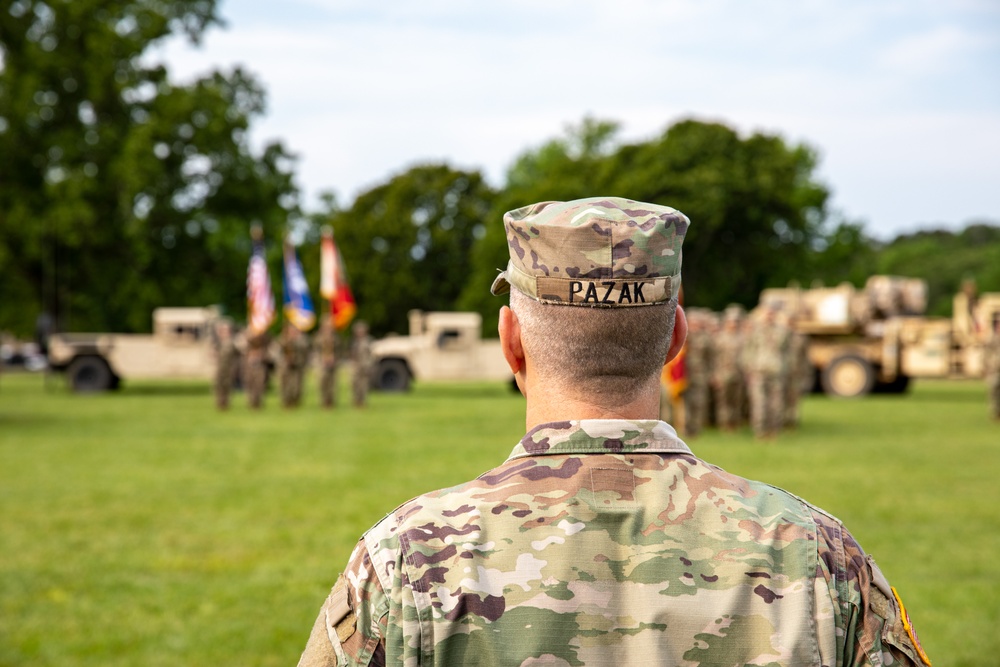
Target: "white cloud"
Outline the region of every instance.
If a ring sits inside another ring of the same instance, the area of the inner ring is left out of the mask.
[[[525,0],[487,5],[450,0],[370,3],[359,0],[301,0],[274,6],[233,0],[221,7],[231,27],[208,34],[203,50],[194,51],[175,41],[161,52],[177,76],[241,62],[259,77],[269,93],[268,116],[252,132],[255,142],[278,137],[301,157],[298,172],[309,197],[331,187],[345,200],[415,163],[446,160],[460,167],[483,168],[495,183],[519,152],[553,137],[588,114],[622,122],[624,139],[646,139],[683,116],[722,120],[744,132],[762,129],[817,146],[822,153],[821,173],[836,192],[835,205],[883,230],[911,226],[928,209],[948,211],[954,221],[985,214],[1000,219],[1000,203],[994,202],[1000,171],[1000,91],[990,87],[1000,63],[1000,11],[990,2],[939,3],[933,0],[807,1],[790,5],[782,0],[742,1],[576,0]]]

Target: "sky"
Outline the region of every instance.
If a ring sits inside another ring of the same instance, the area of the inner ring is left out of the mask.
[[[679,119],[721,121],[745,135],[762,131],[814,147],[820,158],[816,176],[831,190],[831,218],[861,222],[869,234],[881,240],[923,229],[958,229],[975,220],[1000,224],[1000,0],[507,0],[424,0],[415,3],[398,0],[219,0],[225,28],[211,28],[197,48],[178,37],[158,47],[151,56],[166,63],[174,80],[184,82],[215,69],[227,71],[238,65],[252,72],[268,91],[268,110],[253,125],[254,146],[278,140],[298,158],[295,169],[306,209],[317,210],[319,193],[332,190],[343,207],[364,191],[417,164],[445,162],[456,168],[481,170],[495,187],[503,184],[505,172],[518,155],[564,133],[587,117],[619,122],[623,141],[649,141]]]

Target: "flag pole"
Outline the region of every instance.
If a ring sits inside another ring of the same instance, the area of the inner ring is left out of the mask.
[[[326,300],[326,316],[330,321],[330,325],[333,326],[333,297],[334,283],[337,279],[333,274],[332,267],[330,267],[330,276],[320,275],[320,291]],[[320,235],[323,239],[320,245],[321,249],[325,244],[330,243],[333,239],[333,228],[329,225],[323,225],[320,229]],[[325,285],[324,280],[329,280],[331,284]],[[323,262],[321,257],[320,265],[322,266]]]

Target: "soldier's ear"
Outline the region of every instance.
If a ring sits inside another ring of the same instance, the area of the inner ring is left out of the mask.
[[[521,334],[519,322],[515,313],[507,305],[500,308],[498,330],[501,343],[501,347],[504,357],[516,377],[524,368],[524,351],[521,340]]]
[[[672,340],[664,363],[666,364],[679,354],[686,340],[688,330],[688,326],[685,313],[682,306],[678,305],[676,308],[675,320]]]

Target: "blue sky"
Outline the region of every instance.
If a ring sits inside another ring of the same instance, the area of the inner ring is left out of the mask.
[[[481,169],[495,185],[518,154],[558,135],[587,115],[620,122],[624,141],[651,138],[682,117],[722,121],[742,132],[765,131],[814,146],[820,154],[819,176],[833,191],[831,208],[881,238],[918,229],[961,226],[973,220],[1000,221],[1000,3],[995,0],[639,0],[519,0],[506,2],[321,0],[222,0],[220,10],[228,26],[210,31],[198,49],[175,39],[153,54],[167,62],[176,80],[240,64],[256,74],[268,91],[268,113],[254,125],[254,142],[279,139],[298,157],[297,174],[308,207],[322,190],[333,190],[344,205],[360,192],[417,163],[446,161],[456,167]]]

